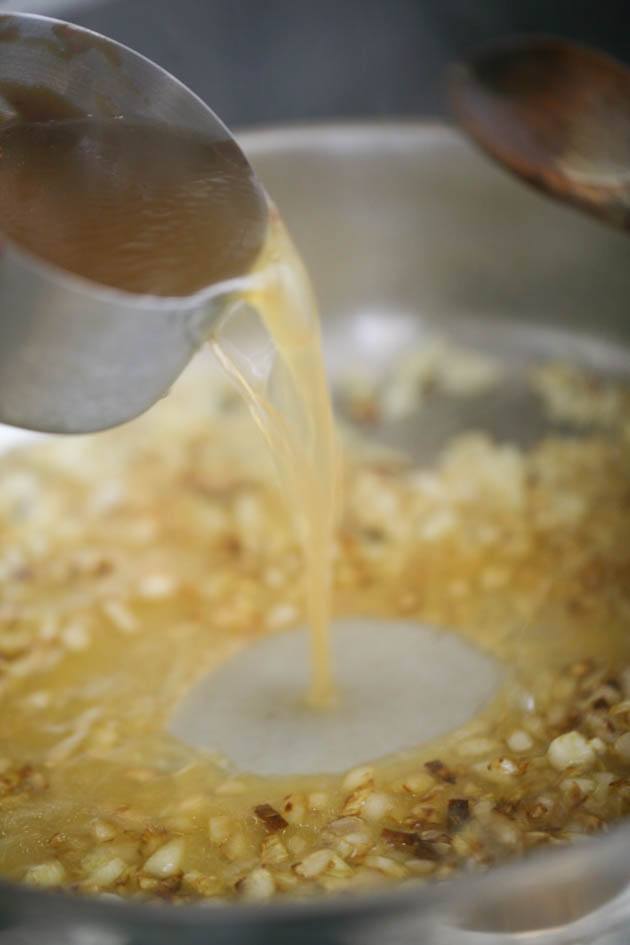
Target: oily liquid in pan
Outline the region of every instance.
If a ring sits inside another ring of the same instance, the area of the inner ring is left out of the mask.
[[[271,449],[299,533],[306,566],[306,611],[312,633],[313,681],[309,701],[320,706],[330,703],[333,696],[329,650],[331,550],[337,505],[338,455],[331,405],[322,358],[316,305],[306,272],[277,213],[268,204],[237,147],[229,140],[210,140],[187,131],[168,129],[142,122],[82,117],[60,99],[41,90],[6,85],[0,91],[17,116],[0,130],[0,211],[6,236],[31,253],[78,276],[130,293],[184,297],[240,277],[240,296],[258,314],[273,343],[273,367],[266,379],[229,344],[229,324],[221,327],[211,342],[222,364],[235,379]]]
[[[0,519],[4,548],[0,563],[0,873],[25,883],[178,902],[233,897],[258,899],[408,880],[440,879],[596,831],[630,810],[630,666],[627,655],[628,511],[626,412],[620,408],[618,440],[552,441],[529,452],[459,436],[440,467],[416,475],[366,465],[348,469],[348,540],[340,541],[338,613],[398,616],[453,629],[522,672],[521,687],[506,687],[487,711],[442,740],[348,771],[339,774],[269,777],[226,770],[221,760],[190,748],[164,731],[173,708],[195,682],[257,638],[276,632],[273,611],[298,603],[293,536],[278,506],[254,441],[241,442],[238,410],[220,417],[205,408],[205,382],[181,402],[177,393],[128,428],[81,441],[56,440],[3,460]],[[92,125],[71,115],[67,124],[43,127],[40,112],[28,130],[13,123],[0,130],[0,211],[17,226],[12,238],[48,259],[58,248],[50,236],[67,226],[76,274],[90,277],[73,202],[107,196],[108,206],[87,215],[112,224],[97,275],[106,285],[154,293],[191,293],[221,277],[236,280],[242,304],[257,311],[273,340],[270,372],[240,346],[229,312],[211,342],[241,386],[278,459],[310,567],[308,597],[316,658],[312,701],[331,699],[327,637],[330,549],[337,488],[337,451],[309,284],[280,223],[242,164],[230,162],[230,150],[181,136],[178,143],[138,125],[130,154],[116,122]],[[45,233],[19,209],[38,191],[30,160],[56,172],[57,195],[46,193]],[[190,225],[200,234],[234,236],[226,255],[214,257],[187,236]],[[241,187],[239,209],[253,212],[247,233],[229,213],[231,187]],[[338,713],[308,713],[309,721],[338,724],[353,696],[349,686]],[[208,182],[214,168],[217,187],[191,188],[191,166]],[[135,199],[146,218],[141,228],[125,211]],[[49,156],[31,144],[40,135],[58,145]],[[176,260],[183,266],[175,283],[161,271]],[[183,187],[191,198],[182,209],[171,197]],[[114,253],[121,237],[136,264]],[[386,719],[400,704],[376,700]],[[436,699],[438,712],[451,694],[445,686]],[[444,664],[437,659],[423,668],[440,675]],[[416,713],[418,741],[423,739],[423,713]],[[273,567],[282,581],[266,584]],[[117,172],[110,174],[111,143]]]

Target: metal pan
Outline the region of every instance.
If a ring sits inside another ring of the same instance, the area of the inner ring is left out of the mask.
[[[321,301],[329,366],[334,382],[350,359],[378,373],[407,346],[420,343],[426,333],[444,334],[494,353],[514,364],[559,354],[606,374],[630,374],[630,268],[628,239],[531,193],[490,165],[452,130],[432,125],[391,123],[331,125],[262,130],[240,136],[242,147],[284,213],[311,270]],[[404,888],[363,896],[274,903],[267,906],[164,907],[39,892],[2,883],[0,889],[0,944],[171,945],[282,943],[358,945],[389,944],[472,945],[535,942],[539,945],[600,941],[609,945],[628,941],[622,926],[630,920],[629,824],[619,824],[608,833],[572,847],[529,858],[484,874],[415,889]],[[413,420],[400,427],[376,430],[385,443],[407,446],[426,437]],[[513,435],[526,439],[532,419],[527,404],[513,406],[509,419]]]

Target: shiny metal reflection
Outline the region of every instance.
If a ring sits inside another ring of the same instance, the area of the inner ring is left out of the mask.
[[[158,298],[129,294],[97,285],[43,263],[6,241],[0,254],[0,422],[47,432],[78,433],[111,427],[140,414],[166,393],[206,335],[208,326],[221,304],[212,287],[187,298]],[[213,139],[231,139],[226,127],[197,96],[159,66],[117,42],[60,21],[25,13],[0,16],[0,82],[50,89],[87,114],[117,113],[207,135]]]

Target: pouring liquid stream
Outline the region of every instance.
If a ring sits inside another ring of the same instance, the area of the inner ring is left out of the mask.
[[[248,359],[230,340],[230,310],[213,333],[211,344],[226,372],[234,379],[270,449],[289,508],[296,525],[304,557],[306,613],[310,630],[312,675],[308,703],[315,708],[325,708],[334,704],[336,697],[333,679],[330,642],[330,623],[333,541],[340,501],[340,457],[330,396],[323,361],[317,305],[307,272],[277,211],[270,206],[270,223],[267,241],[251,276],[245,283],[242,298],[260,318],[272,342],[271,367],[264,375],[259,358]]]

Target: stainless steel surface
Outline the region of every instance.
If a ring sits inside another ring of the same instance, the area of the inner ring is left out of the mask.
[[[442,335],[498,353],[517,373],[531,358],[563,355],[605,373],[629,373],[630,352],[628,240],[623,236],[530,192],[489,164],[455,133],[442,127],[411,124],[323,126],[263,131],[243,136],[243,147],[287,218],[311,269],[323,306],[325,340],[333,379],[358,363],[378,373],[400,352],[420,343],[430,334]],[[456,945],[626,945],[630,918],[629,824],[621,824],[603,835],[474,876],[416,889],[400,888],[365,896],[254,906],[239,905],[211,908],[168,907],[45,893],[0,883],[0,945],[91,943],[95,945],[255,945],[272,942],[276,945]],[[428,438],[434,451],[443,424],[469,423],[446,403],[435,421],[427,410],[428,427],[420,417],[379,433],[386,440],[419,446]],[[508,415],[493,414],[504,436],[533,435],[536,418],[527,402],[519,406],[517,383]]]
[[[0,255],[0,420],[17,426],[52,432],[85,432],[109,427],[126,421],[148,408],[168,390],[204,337],[217,305],[212,288],[185,299],[153,299],[107,289],[53,268],[6,242]],[[125,47],[81,29],[86,49],[70,56],[63,53],[63,44],[54,30],[59,21],[28,15],[11,15],[2,18],[4,33],[17,26],[19,39],[1,44],[0,80],[50,88],[87,113],[99,115],[104,105],[131,116],[227,138],[230,134],[209,108],[180,82],[153,63]]]

